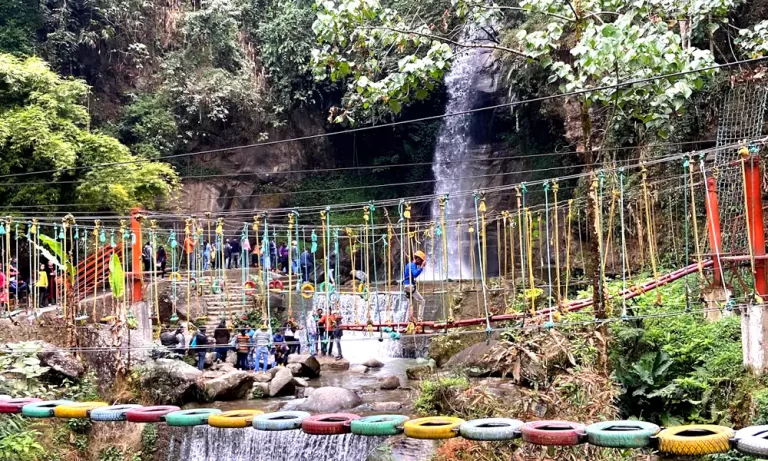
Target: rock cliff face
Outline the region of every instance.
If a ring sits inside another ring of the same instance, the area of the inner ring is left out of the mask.
[[[289,196],[281,193],[289,189],[307,173],[285,173],[291,171],[333,167],[334,157],[327,137],[287,142],[280,141],[325,133],[324,118],[320,112],[292,111],[287,124],[272,131],[265,145],[238,149],[223,153],[219,151],[194,157],[186,174],[184,165],[180,168],[182,176],[194,176],[183,181],[183,187],[177,201],[180,212],[198,215],[208,212],[215,214],[227,211],[252,210],[284,205]],[[204,175],[209,177],[203,178],[193,178]]]

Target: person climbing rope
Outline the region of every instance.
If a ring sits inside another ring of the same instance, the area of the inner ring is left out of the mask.
[[[226,321],[222,319],[216,328],[215,327],[214,334],[214,340],[216,345],[217,361],[222,362],[226,361],[226,358],[228,350],[228,345],[230,341],[230,333],[226,325]]]
[[[418,306],[418,320],[422,319],[425,302],[424,298],[418,291],[414,280],[422,273],[426,265],[426,256],[424,252],[420,250],[414,253],[412,262],[406,265],[402,282],[405,293],[408,297],[411,303],[411,310],[410,315],[413,320],[413,305],[414,299]]]

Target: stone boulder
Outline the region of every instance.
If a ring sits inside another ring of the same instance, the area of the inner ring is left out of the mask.
[[[79,381],[85,373],[85,367],[78,357],[65,350],[58,348],[52,344],[44,343],[43,348],[37,355],[40,361],[42,366],[49,367],[49,371],[46,373],[46,377],[51,380],[60,382],[61,380],[66,379],[73,381]]]
[[[408,379],[413,380],[421,380],[426,378],[433,374],[434,374],[436,366],[434,360],[420,360],[420,362],[413,366],[406,369],[406,374]]]
[[[316,413],[331,413],[350,409],[358,406],[363,402],[355,392],[347,389],[336,387],[322,387],[316,389],[310,394],[305,402],[298,406],[298,410],[308,411]]]
[[[371,409],[378,412],[393,412],[401,410],[403,408],[403,404],[399,402],[392,401],[392,402],[374,402]]]
[[[474,377],[483,376],[490,376],[494,371],[492,365],[493,361],[487,361],[485,358],[499,342],[493,339],[489,344],[483,342],[472,345],[463,349],[448,360],[444,365],[445,368],[453,370],[458,369],[466,370],[469,375]]]
[[[321,357],[319,361],[321,370],[336,371],[346,371],[350,369],[350,364],[348,360],[344,359],[336,359],[332,357]]]
[[[196,368],[180,360],[170,359],[158,359],[153,361],[148,361],[141,367],[137,369],[139,377],[139,384],[144,397],[153,404],[181,405],[194,400],[197,392],[197,382],[202,376],[202,372]]]
[[[363,365],[360,365],[352,367],[349,370],[351,373],[364,374],[368,372],[369,368]]]
[[[269,383],[269,396],[271,397],[293,395],[295,392],[295,388],[294,377],[290,370],[284,367],[280,367],[274,377]]]
[[[309,386],[309,384],[306,380],[302,378],[294,377],[293,381],[295,386],[305,388]]]
[[[254,374],[244,371],[236,370],[205,382],[202,386],[202,393],[201,400],[210,402],[216,400],[236,400],[246,398],[251,391],[255,380]]]
[[[364,362],[362,365],[369,368],[380,368],[384,366],[384,364],[376,359],[375,358],[371,358]]]
[[[254,382],[261,383],[268,383],[273,379],[273,375],[269,373],[259,372],[253,373]]]
[[[266,398],[269,396],[269,383],[256,382],[254,383],[251,395],[251,398],[257,399]]]
[[[385,390],[392,390],[396,389],[400,387],[400,379],[395,376],[389,376],[384,379],[380,385],[380,389]]]
[[[302,364],[298,363],[290,363],[285,367],[290,370],[294,376],[301,376],[303,369],[303,368]]]
[[[301,368],[298,374],[294,373],[294,375],[309,378],[315,378],[320,376],[321,366],[320,362],[315,357],[308,354],[294,354],[288,356],[288,365],[299,364]],[[290,368],[292,372],[296,367],[294,366]]]

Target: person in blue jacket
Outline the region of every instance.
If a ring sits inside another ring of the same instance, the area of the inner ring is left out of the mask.
[[[404,271],[403,282],[403,287],[405,294],[409,297],[412,309],[414,301],[418,304],[418,320],[422,319],[425,302],[424,298],[418,291],[415,281],[423,271],[426,264],[426,256],[424,252],[419,250],[414,253],[412,262],[407,264]],[[411,309],[411,317],[413,317],[413,312]]]

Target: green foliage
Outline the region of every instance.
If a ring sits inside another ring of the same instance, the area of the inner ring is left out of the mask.
[[[620,404],[628,415],[661,422],[668,425],[681,422],[728,422],[728,409],[736,403],[735,396],[746,374],[742,364],[739,316],[729,316],[713,322],[706,322],[700,314],[680,315],[685,306],[684,281],[677,281],[662,290],[662,306],[655,306],[655,294],[642,295],[630,315],[656,314],[660,317],[614,324],[612,329],[615,340],[612,344],[611,355],[615,378],[625,389]]]
[[[421,382],[419,395],[414,404],[414,408],[418,413],[426,415],[443,414],[450,414],[450,410],[447,406],[456,394],[465,390],[469,387],[469,382],[467,378],[463,376],[458,376],[454,377],[438,377],[434,379],[428,379]]]
[[[238,334],[238,330],[250,326],[254,328],[257,328],[266,323],[266,319],[263,317],[260,309],[249,309],[243,314],[235,318],[234,324],[234,328]],[[274,333],[281,325],[280,319],[274,316],[269,318],[271,319],[270,327]]]
[[[41,21],[41,17],[37,2],[29,0],[0,0],[0,52],[5,52],[20,55],[29,55],[33,53],[34,47],[35,30],[39,27]]]
[[[0,393],[9,394],[13,397],[26,397],[33,396],[38,397],[47,393],[47,389],[38,379],[50,369],[41,365],[36,353],[43,349],[39,342],[21,342],[6,345],[10,352],[0,355]]]
[[[114,298],[118,299],[122,297],[125,289],[125,278],[124,273],[120,259],[116,254],[112,254],[109,261],[109,281],[110,289]]]
[[[37,457],[43,453],[44,449],[37,441],[38,432],[29,429],[29,421],[18,415],[2,415],[0,418],[0,461],[32,461],[37,459]]]
[[[764,20],[750,28],[739,30],[739,36],[735,42],[750,58],[756,58],[765,56],[768,52],[768,20]]]
[[[147,424],[142,431],[141,438],[141,456],[147,459],[153,459],[153,456],[156,450],[157,432],[156,425],[152,424]]]
[[[130,147],[131,151],[138,156],[149,159],[155,159],[175,153],[179,146],[180,135],[176,119],[171,106],[160,94],[141,95],[123,110],[116,127],[118,139],[124,144]]]
[[[436,89],[450,66],[454,53],[449,45],[433,38],[429,27],[424,24],[414,27],[408,27],[404,18],[395,9],[385,8],[376,0],[327,0],[316,2],[317,18],[312,27],[317,39],[318,46],[312,52],[312,67],[316,80],[348,81],[343,107],[333,107],[328,121],[355,124],[356,111],[362,112],[359,117],[365,117],[372,121],[389,113],[399,114],[405,104],[426,98]],[[397,61],[389,56],[393,49],[397,50]]]
[[[88,131],[88,112],[82,102],[89,91],[84,82],[60,77],[53,73],[44,62],[36,58],[19,59],[7,54],[0,54],[0,150],[3,160],[0,164],[0,174],[13,174],[31,171],[55,171],[11,179],[12,186],[0,186],[0,198],[7,206],[35,204],[41,206],[66,200],[77,200],[85,209],[124,209],[141,203],[152,204],[159,198],[167,197],[176,189],[178,180],[175,172],[168,165],[155,162],[132,163],[101,168],[70,170],[98,163],[131,162],[135,159],[126,148],[115,139],[105,135]]]
[[[98,461],[122,461],[126,459],[126,456],[120,448],[113,446],[101,449],[98,454]]]

